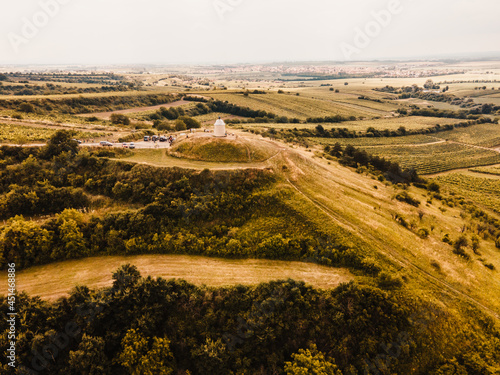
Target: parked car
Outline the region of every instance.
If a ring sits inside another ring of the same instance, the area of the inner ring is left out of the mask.
[[[134,143],[130,143],[129,148],[130,149],[135,149],[136,147]]]
[[[122,146],[123,148],[127,148],[130,146],[126,143],[123,143]]]
[[[71,140],[78,142],[76,143],[81,144],[82,142],[82,141],[77,139],[73,139]]]
[[[152,141],[156,142],[157,141],[159,137],[157,135],[153,135],[152,137]]]
[[[162,135],[159,139],[160,142],[166,142],[167,141],[167,137],[163,136]]]
[[[110,142],[106,141],[101,141],[100,144],[101,146],[106,147],[111,147],[114,145]]]
[[[144,136],[144,140],[145,142],[149,142],[150,138],[149,136]]]

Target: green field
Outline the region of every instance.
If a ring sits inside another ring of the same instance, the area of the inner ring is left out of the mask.
[[[380,147],[365,147],[366,151],[371,154],[381,156],[397,162],[404,168],[415,168],[420,174],[432,174],[454,169],[495,164],[500,163],[500,154],[497,152],[470,146],[452,143],[441,143],[432,145],[414,146],[408,145]]]
[[[228,163],[235,162],[240,163],[259,162],[263,162],[273,156],[277,152],[276,147],[264,142],[253,142],[241,137],[237,138],[232,136],[222,139],[216,139],[210,136],[200,136],[185,139],[176,143],[170,150],[170,155],[180,158],[212,162],[223,162]]]
[[[309,117],[321,117],[338,115],[345,116],[365,117],[372,118],[381,115],[380,112],[366,107],[324,99],[314,99],[310,97],[297,96],[293,94],[279,94],[275,92],[270,92],[266,94],[250,94],[246,98],[242,93],[232,92],[210,92],[210,96],[216,99],[229,102],[243,107],[249,107],[256,110],[262,110],[282,116],[304,120]]]
[[[470,171],[478,173],[481,173],[490,175],[494,175],[500,176],[500,166],[488,166],[486,167],[482,167],[474,168],[470,169]]]
[[[451,131],[440,132],[437,137],[454,141],[464,143],[486,147],[491,147],[500,146],[500,125],[495,123],[496,124],[483,124],[475,125],[465,128],[458,128]]]
[[[430,128],[438,125],[451,125],[459,123],[461,120],[453,119],[447,119],[430,117],[411,116],[407,117],[391,117],[357,121],[347,121],[339,123],[320,123],[325,129],[338,128],[345,128],[351,131],[364,132],[370,128],[374,128],[380,131],[387,130],[396,131],[402,126],[409,130],[418,130]],[[296,124],[292,123],[280,123],[276,124],[263,123],[261,124],[240,124],[245,128],[251,129],[256,127],[261,128],[290,129],[313,129],[317,127],[317,123]]]
[[[349,145],[357,147],[385,146],[398,145],[414,145],[440,142],[440,140],[432,136],[424,135],[409,135],[411,136],[391,137],[370,137],[348,138],[308,138],[309,141],[321,144],[322,145],[332,145],[338,143],[344,146]]]

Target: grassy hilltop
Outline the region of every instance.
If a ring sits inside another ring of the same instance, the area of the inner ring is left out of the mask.
[[[431,78],[447,91],[430,93],[409,87],[426,84],[426,79],[396,78],[356,78],[345,80],[286,81],[276,88],[276,81],[244,82],[219,78],[210,83],[219,89],[204,90],[185,78],[190,91],[178,93],[179,77],[90,77],[95,91],[75,97],[56,86],[50,97],[0,98],[0,110],[6,129],[44,129],[28,139],[48,144],[41,147],[15,147],[6,144],[29,144],[21,134],[8,136],[0,150],[0,266],[15,262],[19,287],[18,308],[20,313],[19,362],[32,370],[34,357],[44,374],[122,373],[235,374],[288,374],[303,360],[336,374],[500,374],[500,224],[498,172],[500,140],[496,94],[478,87],[464,75]],[[72,138],[88,137],[137,142],[139,149],[101,148],[88,141],[79,146]],[[229,137],[217,140],[204,131],[218,115],[226,119]],[[177,138],[171,148],[156,148],[140,139],[150,134],[172,134]],[[54,336],[72,321],[80,331],[59,348]],[[109,93],[103,80],[121,81],[119,93]],[[0,276],[0,293],[6,294],[6,274]],[[64,109],[85,107],[86,117]],[[143,78],[146,87],[126,85]],[[4,297],[1,305],[5,314],[9,305]],[[6,335],[0,345],[6,351]]]

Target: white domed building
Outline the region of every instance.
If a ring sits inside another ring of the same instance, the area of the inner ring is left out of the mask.
[[[225,126],[226,126],[225,122],[219,117],[219,119],[215,122],[214,127],[214,136],[217,137],[225,137],[226,135],[226,130]]]

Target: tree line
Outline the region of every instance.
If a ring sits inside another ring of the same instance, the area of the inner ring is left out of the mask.
[[[9,85],[0,83],[0,95],[12,95],[16,96],[39,95],[63,95],[68,94],[89,93],[112,92],[130,91],[130,87],[125,85],[90,87],[62,86],[49,83],[42,85],[31,85],[27,84],[21,85]]]
[[[135,107],[140,106],[151,106],[169,103],[178,99],[178,96],[167,94],[142,94],[140,95],[110,96],[97,96],[62,98],[55,99],[49,98],[41,98],[32,100],[12,99],[13,100],[3,99],[0,100],[0,109],[7,109],[16,110],[22,112],[43,114],[54,113],[72,114],[102,112]]]
[[[113,273],[113,286],[94,291],[85,286],[74,287],[69,296],[50,303],[23,294],[18,297],[16,308],[23,323],[18,327],[17,352],[18,370],[28,374],[205,374],[224,375],[246,373],[298,375],[305,374],[353,375],[367,373],[390,373],[487,375],[500,364],[499,334],[492,321],[478,311],[470,311],[475,314],[467,323],[457,324],[457,320],[440,308],[403,294],[383,291],[375,287],[361,286],[351,282],[330,290],[319,290],[293,280],[275,281],[254,286],[198,287],[181,280],[143,277],[133,265],[124,265]],[[9,310],[6,298],[0,296],[0,310],[5,316]],[[4,353],[9,346],[6,333],[0,337],[0,347]],[[0,321],[0,331],[8,332],[7,319]],[[7,364],[1,364],[4,371],[9,371]]]

